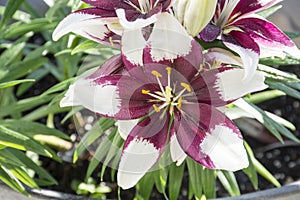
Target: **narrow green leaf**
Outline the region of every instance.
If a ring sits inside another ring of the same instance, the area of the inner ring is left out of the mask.
[[[268,100],[282,96],[286,95],[285,94],[285,93],[279,90],[269,90],[267,91],[260,92],[250,95],[252,96],[248,96],[244,98],[245,100],[254,104],[260,103]]]
[[[42,66],[44,64],[48,62],[48,59],[43,57],[35,59],[24,61],[23,61],[10,65],[8,74],[7,75],[7,76],[2,78],[1,82],[14,81],[14,80],[22,77],[28,74]]]
[[[86,149],[89,146],[98,138],[103,135],[104,131],[105,131],[111,127],[115,124],[115,121],[113,120],[102,117],[97,124],[95,124],[91,130],[87,132],[81,140],[76,149],[74,155],[73,160],[74,164],[77,160],[79,155],[81,155]]]
[[[27,82],[33,82],[36,80],[32,79],[25,79],[23,80],[19,80],[6,82],[4,83],[0,83],[0,89],[2,89],[15,86],[16,85]]]
[[[54,136],[68,140],[70,140],[69,136],[58,130],[53,128],[50,128],[42,124],[34,122],[21,120],[11,120],[13,119],[9,120],[0,121],[0,124],[15,131],[20,132],[21,132],[29,137],[33,137],[36,135],[49,135]]]
[[[255,190],[259,189],[258,188],[258,179],[257,172],[253,163],[252,160],[255,158],[253,152],[251,148],[248,144],[249,143],[245,142],[244,143],[247,153],[248,157],[249,165],[247,168],[243,169],[243,172],[246,173],[246,174],[249,178]]]
[[[168,199],[166,195],[166,188],[167,184],[168,172],[169,170],[167,166],[161,166],[163,167],[159,167],[159,169],[155,171],[154,172],[154,178],[156,189],[165,196],[166,199]]]
[[[287,31],[284,32],[289,38],[294,39],[298,37],[300,37],[300,33],[298,32],[285,32]]]
[[[189,183],[190,187],[191,185],[190,190],[191,188],[196,198],[200,199],[202,198],[203,186],[202,178],[203,174],[203,167],[195,162],[191,158],[187,157],[186,159],[188,171],[189,173],[189,179],[190,185]]]
[[[108,155],[111,149],[115,147],[112,147],[112,141],[115,136],[117,132],[117,128],[115,127],[109,135],[101,138],[101,141],[96,150],[95,153],[89,163],[88,169],[86,173],[85,179],[87,182],[87,178],[88,179],[99,164],[101,162],[103,162]],[[113,155],[109,155],[110,159],[109,157],[110,161],[112,159]],[[105,165],[109,163],[103,163]],[[120,150],[119,148],[116,150]],[[87,145],[86,148],[88,147]]]
[[[48,181],[47,183],[52,185],[54,184],[58,184],[56,180],[43,168],[39,166],[36,164],[22,152],[18,150],[14,149],[9,149],[8,151],[12,152],[12,154],[16,156],[21,162],[25,164],[26,167],[31,169],[41,177],[46,179]]]
[[[95,42],[89,40],[85,40],[85,41],[76,46],[71,52],[72,55],[79,53],[80,53],[84,52],[88,50],[95,49],[97,47],[99,47],[99,44]]]
[[[216,196],[216,192],[215,188],[216,180],[215,170],[206,168],[203,171],[202,175],[203,193],[205,194],[206,198],[215,198]]]
[[[288,95],[294,97],[298,99],[300,99],[300,92],[288,86],[284,83],[274,80],[267,79],[265,82],[267,83],[265,84],[268,84],[270,88],[280,90],[287,94]]]
[[[25,0],[8,0],[5,7],[5,10],[0,22],[0,29],[3,29],[11,20],[14,14],[18,9],[24,1]]]
[[[65,91],[70,84],[75,80],[75,78],[71,78],[66,80],[65,80],[53,86],[43,93],[42,95],[46,95],[62,91]]]
[[[277,57],[273,58],[262,58],[260,59],[260,63],[266,65],[270,66],[274,66],[279,65],[279,66],[294,65],[299,65],[300,63],[300,59],[289,56],[286,56],[284,59],[282,58]]]
[[[259,174],[265,178],[267,180],[271,182],[274,186],[278,187],[282,186],[281,185],[271,173],[260,163],[257,159],[253,158],[252,161],[255,167],[255,168]]]
[[[10,187],[15,190],[22,193],[23,194],[27,196],[29,196],[29,195],[26,191],[22,184],[16,179],[10,171],[3,166],[0,165],[0,180],[2,181]]]
[[[169,180],[169,196],[170,200],[177,200],[179,195],[182,183],[184,171],[185,166],[185,162],[183,162],[180,166],[176,166],[175,162],[174,164],[173,162],[171,166],[170,165]]]
[[[223,171],[218,171],[217,174],[218,178],[228,193],[232,196],[239,196],[240,194],[240,192],[239,187],[234,174],[232,173],[234,172],[226,171],[221,170]]]
[[[138,200],[149,200],[150,198],[151,193],[153,189],[154,183],[153,172],[148,172],[138,183],[136,186],[136,192],[135,199]]]
[[[20,44],[15,44],[8,48],[8,49],[1,53],[0,58],[0,68],[5,69],[3,68],[10,64],[14,61],[15,61],[17,56],[22,52],[25,46],[25,43],[18,43]]]
[[[31,18],[30,14],[27,13],[19,10],[17,10],[14,14],[12,18],[18,21],[22,21],[23,22],[28,23],[30,22],[30,18]],[[6,6],[5,8],[5,6],[0,6],[0,15],[3,15],[5,11]]]

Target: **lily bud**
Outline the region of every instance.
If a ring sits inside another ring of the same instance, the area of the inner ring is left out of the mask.
[[[174,3],[174,8],[175,14],[178,20],[185,28],[190,35],[194,37],[194,36],[198,35],[203,28],[208,24],[214,15],[217,3],[217,0],[176,0]]]

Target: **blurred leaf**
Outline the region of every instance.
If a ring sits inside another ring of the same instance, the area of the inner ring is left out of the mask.
[[[53,6],[49,8],[45,15],[45,16],[49,21],[53,21],[51,20],[55,19],[55,16],[59,10],[60,9],[64,6],[65,6],[66,2],[67,1],[56,1]]]
[[[43,155],[54,159],[59,161],[60,160],[57,156],[55,152],[54,152],[49,148],[45,146],[40,144],[31,138],[26,136],[21,133],[15,131],[5,127],[2,125],[0,125],[0,144],[10,147],[22,150],[29,150],[41,155]]]
[[[150,196],[153,189],[154,183],[153,172],[148,172],[138,183],[136,186],[136,194],[134,199],[137,200],[146,200],[150,199]]]
[[[239,196],[240,194],[240,192],[238,184],[235,177],[234,173],[229,171],[224,171],[222,170],[217,172],[217,175],[220,181],[228,193],[232,196]]]
[[[30,14],[27,13],[19,10],[18,10],[14,13],[13,18],[13,19],[27,23],[31,22],[30,21],[30,17],[31,18]],[[0,6],[0,15],[3,15],[5,11],[6,6],[5,8],[5,6]]]
[[[255,190],[259,189],[258,188],[258,179],[257,172],[254,165],[252,160],[255,158],[253,152],[251,148],[248,144],[247,142],[244,142],[245,147],[247,152],[248,157],[249,165],[247,168],[243,169],[244,173],[246,173],[250,180]]]
[[[201,179],[202,177],[203,193],[205,194],[206,198],[215,198],[216,196],[215,186],[216,180],[215,170],[206,168],[203,171],[202,175]]]
[[[286,84],[286,81],[282,81],[276,80],[269,78],[265,80],[265,82],[270,88],[280,90],[287,94],[288,95],[294,97],[298,99],[300,99],[300,91],[295,90],[297,89],[292,88]]]
[[[185,165],[185,162],[183,162],[180,166],[176,166],[176,164],[174,163],[171,164],[169,174],[169,186],[168,184],[169,192],[169,196],[170,200],[177,200],[180,192],[183,178]]]
[[[300,33],[296,32],[284,32],[289,38],[294,39],[298,37],[300,37]]]
[[[33,137],[36,135],[49,135],[54,136],[68,140],[70,140],[69,136],[58,130],[53,128],[50,128],[42,124],[35,122],[20,120],[16,120],[10,119],[8,120],[0,121],[0,125],[4,126],[18,132],[21,132],[29,137]]]
[[[245,100],[254,104],[260,103],[268,100],[272,99],[282,96],[286,95],[285,94],[285,93],[279,90],[267,90],[269,91],[264,91],[253,94],[251,94],[251,95],[244,98]]]
[[[26,191],[22,184],[16,179],[10,171],[3,166],[0,165],[0,180],[2,181],[13,189],[22,193],[23,194],[27,196],[29,196],[29,195]]]
[[[265,65],[274,66],[278,65],[278,66],[295,65],[299,65],[300,63],[300,59],[292,57],[288,55],[284,58],[278,58],[280,57],[271,58],[262,58],[260,59],[260,63]]]
[[[93,127],[92,129],[85,134],[83,138],[81,138],[80,142],[77,147],[74,154],[73,160],[74,164],[77,160],[79,155],[81,155],[86,148],[92,144],[95,140],[101,136],[104,132],[115,124],[115,121],[113,120],[102,117]]]
[[[204,181],[202,181],[203,171],[203,166],[197,163],[189,157],[186,158],[186,159],[188,171],[189,173],[189,185],[191,186],[190,189],[192,189],[192,190],[194,194],[197,199],[201,199],[203,190],[203,186]]]
[[[252,161],[253,163],[257,172],[267,180],[271,182],[274,186],[278,187],[282,186],[281,185],[271,173],[256,159],[253,156]]]
[[[117,132],[117,128],[116,127],[106,136],[101,137],[101,141],[99,143],[94,155],[93,156],[89,163],[88,169],[85,176],[85,180],[87,181],[87,179],[88,179],[99,164],[101,162],[103,162],[104,158],[106,158],[108,155],[111,148],[115,148],[113,147],[112,146],[112,141],[115,136]],[[86,150],[88,150],[88,146],[86,146]],[[111,156],[110,159],[112,158]],[[119,148],[118,149],[119,151]],[[105,166],[105,163],[104,164]]]
[[[0,58],[0,68],[5,69],[6,69],[5,67],[10,64],[14,61],[16,61],[16,57],[22,52],[25,46],[25,43],[18,43],[20,44],[15,44],[13,45],[9,48],[3,52],[1,53]]]
[[[159,163],[162,159],[161,157],[158,163],[159,169],[158,169],[152,173],[154,173],[154,179],[155,185],[157,190],[164,195],[166,199],[168,199],[166,194],[166,190],[168,174],[169,169],[168,166],[163,166],[165,165],[160,166]]]
[[[277,11],[281,8],[282,8],[282,5],[276,5],[274,6],[273,6],[267,9],[263,9],[265,10],[259,12],[258,15],[259,15],[264,18],[267,18],[268,17]]]
[[[0,118],[8,115],[12,115],[13,113],[26,111],[31,109],[42,104],[49,102],[53,97],[53,95],[50,95],[46,96],[38,96],[32,97],[25,99],[17,101],[19,102],[8,104],[10,105],[3,106],[1,107]]]
[[[48,62],[48,59],[43,57],[39,58],[25,61],[18,62],[11,65],[10,64],[9,71],[6,76],[1,79],[0,80],[2,82],[12,81],[16,79],[20,78],[37,69],[43,65],[44,64]]]
[[[2,89],[15,86],[16,85],[27,82],[33,82],[36,80],[32,79],[26,79],[22,80],[10,81],[8,82],[0,83],[0,89]]]
[[[58,184],[56,180],[44,169],[36,164],[22,152],[15,149],[10,149],[8,150],[14,154],[22,163],[24,163],[26,167],[31,169],[41,177],[45,178],[48,182],[48,184]]]
[[[37,19],[32,19],[29,23],[25,23],[17,22],[11,25],[5,30],[1,33],[0,34],[2,38],[7,39],[17,37],[29,32],[32,31],[36,33],[48,30],[52,30],[57,26],[57,22],[49,22],[47,19],[43,18],[35,18]]]
[[[43,93],[42,95],[46,95],[62,91],[65,91],[68,87],[75,79],[76,78],[71,78],[66,80],[65,80],[53,86]]]
[[[94,49],[100,46],[99,45],[99,44],[90,40],[85,40],[85,41],[81,43],[72,50],[71,53],[73,55],[75,54],[84,52],[88,50]]]
[[[5,5],[5,10],[0,22],[0,30],[2,29],[11,21],[12,17],[14,14],[22,4],[25,1],[23,0],[7,0],[6,7]]]

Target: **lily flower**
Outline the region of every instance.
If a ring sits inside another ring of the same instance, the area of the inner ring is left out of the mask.
[[[71,32],[75,33],[87,38],[103,44],[121,47],[123,56],[127,61],[137,65],[142,65],[143,61],[142,58],[143,50],[150,45],[151,49],[151,56],[158,61],[166,59],[174,59],[180,56],[186,55],[191,49],[191,38],[186,31],[173,15],[169,11],[173,0],[82,0],[92,6],[91,8],[82,9],[72,13],[62,20],[53,32],[53,40],[57,40],[64,35]],[[165,53],[162,55],[162,48]],[[147,32],[147,28],[152,30]],[[174,40],[178,42],[174,45]]]
[[[257,71],[248,84],[241,84],[241,78],[244,73],[242,69],[230,68],[220,68],[199,72],[199,67],[203,62],[202,50],[197,42],[193,40],[191,53],[171,61],[166,60],[158,62],[154,60],[150,54],[150,49],[146,49],[144,56],[144,65],[136,67],[124,65],[125,69],[120,73],[116,73],[109,69],[107,75],[97,73],[77,80],[69,89],[61,102],[61,106],[68,106],[81,105],[100,115],[125,122],[128,120],[128,124],[122,131],[131,131],[121,135],[126,138],[123,148],[117,175],[118,185],[125,189],[132,188],[156,163],[169,143],[171,156],[174,162],[181,162],[186,154],[197,162],[208,168],[229,170],[234,171],[244,168],[248,166],[247,154],[244,148],[242,136],[239,130],[230,119],[216,108],[223,106],[251,92],[265,89],[264,76]]]
[[[265,1],[257,0],[218,0],[217,9],[212,21],[199,35],[200,38],[205,41],[213,41],[221,35],[221,39],[228,48],[239,54],[243,62],[245,69],[245,75],[244,77],[245,81],[251,79],[257,67],[260,56],[261,57],[279,56],[284,57],[287,53],[294,57],[299,58],[300,56],[300,52],[292,40],[289,39],[280,29],[270,22],[256,14],[258,12],[267,9],[281,1],[282,0],[263,0]]]

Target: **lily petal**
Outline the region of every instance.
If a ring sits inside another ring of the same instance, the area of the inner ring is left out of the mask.
[[[116,124],[118,127],[118,131],[121,137],[125,140],[126,140],[129,134],[132,130],[138,123],[139,119],[134,119],[136,120],[118,120],[116,123]]]
[[[213,107],[205,104],[186,104],[182,106],[182,112],[175,112],[175,128],[178,141],[182,148],[192,159],[208,168],[222,169],[226,170],[235,171],[244,168],[248,166],[248,161],[247,154],[244,148],[242,137],[238,129],[229,118],[228,118],[222,113]]]
[[[225,35],[223,35],[223,43],[230,49],[236,52],[241,57],[245,71],[244,77],[242,79],[246,82],[250,80],[254,75],[255,70],[256,71],[259,60],[259,54],[260,52],[259,47],[251,37],[245,33],[244,33],[240,31],[231,31],[229,36]]]
[[[186,157],[187,156],[181,147],[177,139],[176,134],[173,134],[170,139],[170,149],[171,157],[174,163],[175,161],[176,163],[176,165],[179,166],[182,164]]]
[[[222,72],[217,74],[217,79],[215,83],[214,87],[219,93],[219,94],[223,100],[228,101],[232,101],[242,97],[250,93],[266,89],[268,87],[264,82],[265,78],[263,74],[263,73],[256,71],[253,76],[248,82],[241,81],[244,75],[244,70],[240,69],[232,69],[230,70],[226,70]]]
[[[151,168],[158,160],[163,152],[165,148],[168,138],[168,133],[170,116],[166,115],[162,118],[160,118],[160,113],[155,113],[137,124],[129,135],[124,145],[122,154],[121,159],[119,165],[117,177],[118,185],[124,189],[132,188]]]
[[[115,10],[116,8],[120,8],[127,9],[132,8],[129,4],[122,0],[123,1],[119,0],[81,0],[84,1],[86,3],[96,7],[105,9],[110,10]]]
[[[89,8],[74,12],[69,15],[60,22],[54,31],[52,36],[55,41],[62,37],[62,36],[71,32],[75,33],[87,38],[95,41],[101,43],[110,44],[109,37],[113,37],[115,34],[108,29],[106,25],[112,23],[118,23],[118,19],[114,11],[109,11],[97,8]]]
[[[151,48],[151,55],[153,60],[158,62],[164,60],[173,60],[181,56],[185,56],[191,51],[192,45],[192,38],[177,20],[175,17],[168,13],[162,13],[154,25],[153,30],[147,42]]]
[[[261,47],[266,47],[262,49],[270,49],[271,54],[267,54],[267,52],[261,51],[261,57],[265,57],[274,56],[274,51],[283,52],[287,53],[296,58],[300,58],[300,50],[296,46],[294,42],[287,36],[277,27],[272,23],[254,14],[253,17],[242,18],[234,23],[235,26],[239,27],[253,39],[254,39],[257,44]]]

